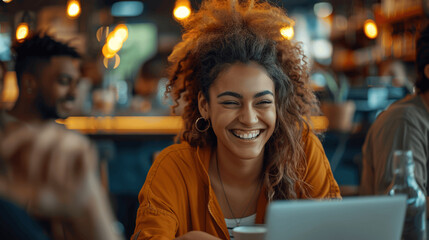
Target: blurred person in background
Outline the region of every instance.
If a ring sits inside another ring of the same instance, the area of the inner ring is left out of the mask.
[[[40,239],[52,239],[59,240],[66,239],[89,240],[119,240],[123,237],[116,231],[114,217],[105,193],[102,189],[98,180],[96,171],[97,157],[96,151],[90,142],[82,136],[52,123],[46,124],[36,124],[33,129],[22,125],[14,130],[9,129],[1,134],[0,141],[0,238],[9,240]],[[51,225],[45,225],[46,221]]]
[[[75,49],[64,43],[57,41],[52,37],[43,33],[35,33],[20,43],[15,43],[13,47],[15,54],[15,69],[20,93],[15,105],[10,111],[2,111],[0,117],[0,157],[0,188],[2,215],[2,221],[1,236],[10,236],[5,239],[34,239],[22,234],[27,226],[34,226],[30,229],[39,235],[54,239],[118,239],[113,227],[113,217],[107,200],[97,178],[97,158],[89,141],[79,134],[69,131],[54,123],[55,118],[67,118],[74,106],[77,84],[80,76],[79,69],[80,56]],[[29,225],[20,221],[25,218]],[[31,231],[27,233],[31,236]]]
[[[385,194],[392,181],[393,177],[392,167],[393,161],[393,154],[395,150],[412,150],[415,166],[415,176],[418,184],[422,188],[426,195],[429,193],[428,177],[429,145],[429,26],[421,31],[420,35],[417,39],[416,50],[417,80],[415,82],[415,93],[408,95],[404,98],[394,103],[378,116],[376,120],[372,125],[366,137],[365,142],[362,148],[363,156],[363,168],[360,187],[360,194],[364,195]]]
[[[143,63],[138,72],[134,85],[134,95],[131,101],[131,105],[130,107],[133,114],[141,114],[157,116],[164,116],[170,114],[170,108],[164,97],[167,81],[167,54],[159,53]]]
[[[69,116],[70,112],[74,107],[74,103],[76,94],[76,88],[79,78],[79,62],[80,56],[75,49],[71,47],[67,44],[56,41],[53,37],[43,33],[35,33],[24,40],[23,42],[14,44],[13,48],[15,55],[15,69],[19,91],[19,95],[14,107],[9,111],[2,111],[0,117],[0,126],[4,129],[9,122],[31,123],[42,122],[59,118],[65,118]]]
[[[391,61],[386,61],[381,64],[380,67],[380,73],[379,75],[383,77],[384,76],[390,77],[390,84],[389,82],[385,85],[396,87],[402,87],[407,93],[411,93],[414,87],[412,81],[408,81],[407,71],[407,67],[403,61],[399,60],[389,60]]]
[[[181,42],[177,44],[169,57],[172,66],[167,92],[171,94],[176,105],[185,102],[183,113],[184,128],[180,135],[181,143],[169,146],[158,155],[149,172],[139,195],[140,205],[137,214],[135,233],[132,239],[231,239],[233,227],[264,223],[265,213],[268,204],[273,200],[290,199],[341,198],[338,185],[334,178],[322,146],[311,126],[311,114],[318,111],[317,100],[310,86],[307,65],[303,59],[303,51],[297,44],[284,38],[280,32],[280,28],[292,24],[292,20],[286,15],[283,9],[271,5],[267,2],[252,0],[245,1],[231,0],[227,1],[209,0],[202,2],[201,8],[184,22],[184,32]]]
[[[91,59],[87,58],[82,61],[80,68],[81,74],[78,85],[76,87],[75,106],[70,115],[76,116],[83,115],[92,115],[92,95],[94,90],[100,87],[103,80],[103,73],[102,64],[99,63],[99,59]]]

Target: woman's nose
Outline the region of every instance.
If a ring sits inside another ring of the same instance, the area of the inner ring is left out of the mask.
[[[252,125],[257,123],[258,122],[258,118],[257,111],[252,107],[254,106],[246,106],[245,108],[244,106],[240,112],[239,121],[246,125]]]

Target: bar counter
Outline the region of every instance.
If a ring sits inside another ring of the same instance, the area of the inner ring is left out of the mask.
[[[78,131],[84,134],[99,134],[103,135],[118,134],[156,135],[176,135],[182,129],[183,123],[181,116],[116,116],[112,117],[108,116],[103,117],[70,117],[64,120],[57,120],[58,123],[63,124],[69,129]],[[313,128],[317,131],[324,131],[328,128],[329,122],[325,116],[313,116],[311,119],[313,124]]]

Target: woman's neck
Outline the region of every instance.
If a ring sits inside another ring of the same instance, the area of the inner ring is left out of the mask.
[[[236,157],[232,156],[226,151],[221,151],[217,148],[213,153],[211,161],[211,168],[220,174],[225,185],[226,184],[232,186],[246,187],[251,186],[260,182],[261,176],[263,169],[263,152],[258,158],[252,159],[240,159]]]

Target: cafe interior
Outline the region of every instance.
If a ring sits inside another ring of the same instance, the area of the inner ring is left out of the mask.
[[[19,94],[13,64],[12,42],[25,39],[29,32],[42,30],[73,45],[83,57],[78,94],[72,116],[65,119],[58,119],[57,123],[86,135],[96,143],[101,165],[100,177],[102,184],[107,188],[116,218],[125,236],[129,238],[134,230],[136,211],[138,207],[138,194],[154,159],[161,150],[173,143],[182,126],[180,113],[170,114],[169,99],[164,99],[168,55],[181,38],[182,28],[181,23],[200,6],[201,0],[143,0],[136,1],[114,0],[1,0],[0,5],[0,60],[6,63],[7,69],[0,98],[2,109],[11,109]],[[322,114],[313,118],[315,131],[322,133],[321,141],[330,163],[333,174],[340,187],[342,196],[357,196],[362,166],[362,146],[369,128],[379,113],[392,103],[413,92],[413,81],[416,77],[414,60],[416,34],[426,25],[429,14],[429,1],[423,0],[278,0],[269,2],[285,8],[289,17],[295,22],[280,31],[287,40],[300,42],[310,66],[311,84],[320,102]],[[158,80],[150,83],[141,81],[142,73],[147,67]]]

